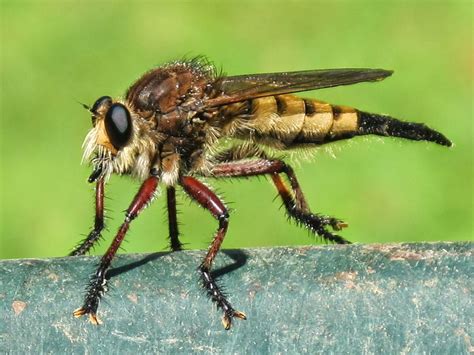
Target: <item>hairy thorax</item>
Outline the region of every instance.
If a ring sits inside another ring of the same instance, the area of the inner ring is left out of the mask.
[[[84,145],[84,159],[88,159],[95,152],[93,164],[102,168],[106,177],[112,174],[128,174],[141,180],[146,179],[150,174],[158,176],[167,185],[174,185],[179,176],[198,170],[206,169],[207,161],[204,157],[206,149],[217,139],[216,129],[210,126],[210,117],[215,116],[216,110],[199,111],[197,107],[213,93],[210,85],[214,79],[214,74],[210,68],[189,63],[177,63],[155,69],[144,75],[144,77],[129,88],[123,100],[118,102],[126,108],[130,114],[130,123],[132,127],[132,133],[126,145],[120,149],[115,149],[104,126],[105,116],[99,109],[94,122],[94,126],[87,136]]]

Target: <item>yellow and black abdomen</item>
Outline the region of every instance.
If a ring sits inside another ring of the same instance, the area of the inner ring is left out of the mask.
[[[443,145],[451,146],[451,142],[441,134],[422,124],[401,121],[388,116],[363,112],[351,107],[330,104],[314,99],[305,99],[291,95],[278,95],[258,98],[231,105],[223,113],[229,119],[232,112],[237,115],[224,126],[225,134],[244,139],[252,139],[261,143],[283,148],[283,149],[306,144],[324,144],[337,140],[350,138],[359,135],[373,134],[378,135],[400,137],[413,140],[427,140]]]

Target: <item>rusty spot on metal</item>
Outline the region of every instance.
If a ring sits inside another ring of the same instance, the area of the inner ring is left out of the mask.
[[[413,251],[411,246],[407,246],[394,244],[373,244],[365,247],[366,250],[371,251],[377,251],[382,253],[392,261],[415,261],[432,259],[438,256],[435,251],[430,250],[418,251]]]
[[[422,260],[426,258],[425,256],[416,252],[409,251],[403,250],[399,250],[394,252],[389,256],[390,260],[394,261],[413,260]]]
[[[346,272],[340,272],[335,275],[336,279],[344,281],[351,281],[355,280],[358,274],[358,272],[356,271],[350,271]]]
[[[258,282],[256,282],[252,284],[252,287],[251,287],[249,292],[248,293],[250,299],[253,300],[258,292],[262,290],[262,285]]]
[[[138,297],[136,293],[132,293],[128,295],[127,294],[127,298],[132,302],[135,304],[139,303],[138,302]]]
[[[439,280],[435,278],[431,279],[430,279],[423,282],[424,286],[431,288],[434,288],[438,286]]]
[[[472,343],[471,338],[467,332],[462,328],[459,328],[455,330],[455,334],[458,336],[462,337],[464,341],[467,348],[468,353],[474,353],[474,346]]]
[[[16,316],[23,312],[27,305],[26,303],[22,301],[17,300],[12,303],[12,308]]]
[[[345,287],[351,289],[353,289],[357,287],[355,281],[357,277],[358,273],[357,271],[349,271],[347,272],[341,272],[336,274],[335,276],[336,280],[343,281],[345,282]]]
[[[47,278],[55,282],[57,282],[59,280],[59,276],[56,274],[51,272],[51,274],[50,272],[47,276]]]

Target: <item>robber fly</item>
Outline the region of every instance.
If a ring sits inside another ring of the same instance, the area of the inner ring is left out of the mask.
[[[224,239],[228,227],[229,215],[226,205],[199,177],[226,178],[268,175],[273,182],[283,202],[288,216],[325,241],[343,244],[350,242],[335,233],[348,225],[339,219],[311,212],[291,165],[274,156],[276,152],[301,147],[314,147],[340,140],[368,134],[429,141],[449,147],[452,143],[445,136],[423,124],[406,122],[384,115],[369,113],[345,106],[333,105],[314,99],[304,99],[290,94],[297,92],[357,83],[379,81],[391,75],[391,71],[376,69],[339,69],[231,76],[218,75],[212,65],[201,59],[168,63],[146,73],[128,89],[124,99],[114,99],[108,96],[101,97],[90,107],[84,105],[92,114],[92,128],[85,138],[83,159],[91,162],[93,169],[88,181],[96,183],[96,208],[94,228],[70,255],[85,255],[99,238],[104,227],[104,187],[111,174],[131,175],[141,182],[141,186],[126,212],[124,220],[89,284],[83,306],[74,312],[75,318],[87,314],[93,324],[101,323],[96,314],[100,300],[106,290],[106,274],[130,224],[153,199],[159,182],[166,187],[170,246],[172,251],[181,250],[176,211],[176,187],[180,186],[190,198],[207,210],[217,221],[218,227],[207,253],[198,269],[203,286],[212,300],[223,312],[222,322],[226,330],[230,328],[233,318],[247,319],[245,314],[234,309],[211,274],[212,265]]]

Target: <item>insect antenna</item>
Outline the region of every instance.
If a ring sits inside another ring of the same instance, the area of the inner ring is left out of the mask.
[[[82,106],[84,108],[90,112],[92,112],[92,111],[91,107],[86,104],[83,103],[77,100],[75,101]]]

